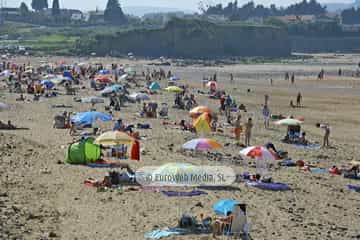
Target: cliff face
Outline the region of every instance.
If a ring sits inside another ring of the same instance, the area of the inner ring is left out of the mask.
[[[209,58],[239,56],[253,56],[276,57],[288,56],[291,52],[289,38],[286,32],[280,28],[264,26],[263,27],[247,26],[235,24],[229,25],[216,25],[205,21],[184,20],[174,19],[168,23],[166,27],[162,29],[153,29],[133,30],[125,32],[121,32],[114,35],[99,35],[92,39],[82,39],[79,44],[79,48],[84,52],[95,52],[99,55],[105,55],[110,53],[121,54],[126,54],[130,51],[139,56],[152,57],[164,56],[180,58]]]
[[[322,37],[324,38],[316,37],[291,37],[291,48],[293,52],[312,53],[336,52],[342,52],[347,53],[360,52],[360,37]]]

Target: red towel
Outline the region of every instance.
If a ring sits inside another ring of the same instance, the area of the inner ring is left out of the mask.
[[[140,142],[136,140],[135,141],[133,145],[132,144],[131,152],[130,156],[131,160],[135,160],[140,161]]]

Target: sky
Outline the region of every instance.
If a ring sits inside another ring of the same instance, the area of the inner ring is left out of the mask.
[[[187,10],[198,10],[198,4],[200,0],[119,0],[120,4],[125,7],[144,6],[172,8]],[[105,8],[107,0],[60,0],[60,4],[61,8],[66,8],[79,9],[84,11],[89,10],[93,10],[97,7],[101,9]],[[302,0],[253,0],[257,4],[263,4],[267,6],[271,3],[281,6],[286,6]],[[0,0],[0,4],[3,1],[5,6],[12,7],[16,7],[20,6],[20,3],[24,1],[30,6],[31,0],[5,0]],[[354,2],[351,0],[317,0],[321,3],[349,3]],[[221,3],[225,4],[231,0],[204,0],[204,2],[217,3]],[[250,1],[251,0],[238,0],[239,6]],[[52,0],[48,0],[50,7]]]

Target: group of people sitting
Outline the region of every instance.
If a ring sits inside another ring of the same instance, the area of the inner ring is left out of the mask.
[[[6,123],[8,124],[2,122],[0,119],[0,129],[5,130],[13,130],[17,129],[16,126],[14,126],[10,120]]]
[[[198,105],[196,100],[194,94],[186,94],[184,90],[183,92],[176,94],[174,102],[174,107],[179,109],[183,109],[190,110]]]

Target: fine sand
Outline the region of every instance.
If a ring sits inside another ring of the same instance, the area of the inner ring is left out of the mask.
[[[317,175],[290,168],[272,167],[270,172],[275,181],[289,184],[293,190],[288,192],[273,192],[245,187],[243,183],[234,183],[231,190],[207,191],[208,195],[194,197],[170,198],[160,193],[148,191],[110,192],[97,192],[95,188],[87,187],[82,184],[89,177],[102,179],[107,170],[63,164],[67,146],[72,140],[68,130],[53,129],[53,115],[65,110],[76,112],[89,110],[91,105],[73,102],[73,97],[63,95],[48,99],[42,98],[40,102],[16,102],[17,95],[0,90],[0,101],[10,104],[11,111],[0,112],[0,121],[10,120],[17,125],[31,130],[0,131],[0,239],[80,239],[143,239],[143,234],[158,228],[175,226],[181,214],[214,216],[212,206],[218,199],[233,198],[248,204],[248,215],[251,226],[252,239],[360,239],[360,194],[348,191],[346,185],[360,183],[329,174]],[[169,68],[196,90],[202,90],[201,79],[217,72],[220,86],[248,108],[248,112],[243,118],[251,116],[255,122],[252,145],[261,145],[271,140],[277,148],[289,152],[290,157],[296,160],[302,159],[324,168],[334,166],[349,166],[351,162],[360,160],[360,79],[351,77],[360,58],[354,55],[317,55],[312,59],[272,64],[244,65],[232,65],[212,67],[191,66]],[[142,153],[140,162],[128,161],[134,169],[150,165],[159,165],[170,162],[183,162],[207,165],[224,165],[233,167],[237,174],[246,171],[255,172],[254,162],[249,160],[237,165],[227,161],[217,162],[204,158],[185,156],[179,153],[182,144],[198,136],[191,133],[164,127],[161,119],[142,119],[134,115],[141,109],[141,105],[130,104],[115,114],[115,119],[121,117],[126,124],[151,123],[152,130],[140,130]],[[306,118],[303,128],[307,133],[308,140],[321,143],[323,131],[315,127],[316,122],[327,122],[332,126],[331,148],[314,150],[300,149],[280,142],[286,131],[285,127],[271,125],[272,130],[264,130],[261,113],[265,93],[270,96],[270,107],[273,114],[291,115]],[[232,143],[220,151],[235,156],[242,150],[234,145],[228,128],[223,135],[208,135],[223,144]],[[88,61],[127,63],[136,68],[138,72],[156,68],[146,65],[147,61],[132,61],[115,59],[93,59]],[[175,94],[166,92],[151,96],[151,100],[173,104]],[[197,94],[196,99],[202,105],[207,105],[217,112],[219,101]],[[188,119],[188,112],[170,108],[170,121]],[[303,96],[304,108],[289,108],[290,99],[294,100],[299,90]],[[284,71],[297,74],[294,87],[284,80]],[[188,235],[168,239],[211,239],[211,235]],[[45,59],[34,59],[18,58],[15,62],[30,62],[35,66]],[[83,88],[77,96],[90,96],[99,94]],[[322,67],[325,71],[325,80],[319,81],[315,78]],[[72,105],[72,109],[50,108],[56,104]],[[337,77],[337,71],[341,67],[347,76]],[[229,83],[230,71],[235,75],[235,83]],[[111,129],[113,123],[102,124],[102,129]],[[69,64],[73,61],[87,61],[83,59],[65,59]],[[104,105],[96,105],[97,110],[104,111]],[[274,79],[274,86],[269,86],[269,78]],[[45,60],[54,62],[57,58],[50,58]],[[166,81],[162,80],[161,86],[166,87]]]

